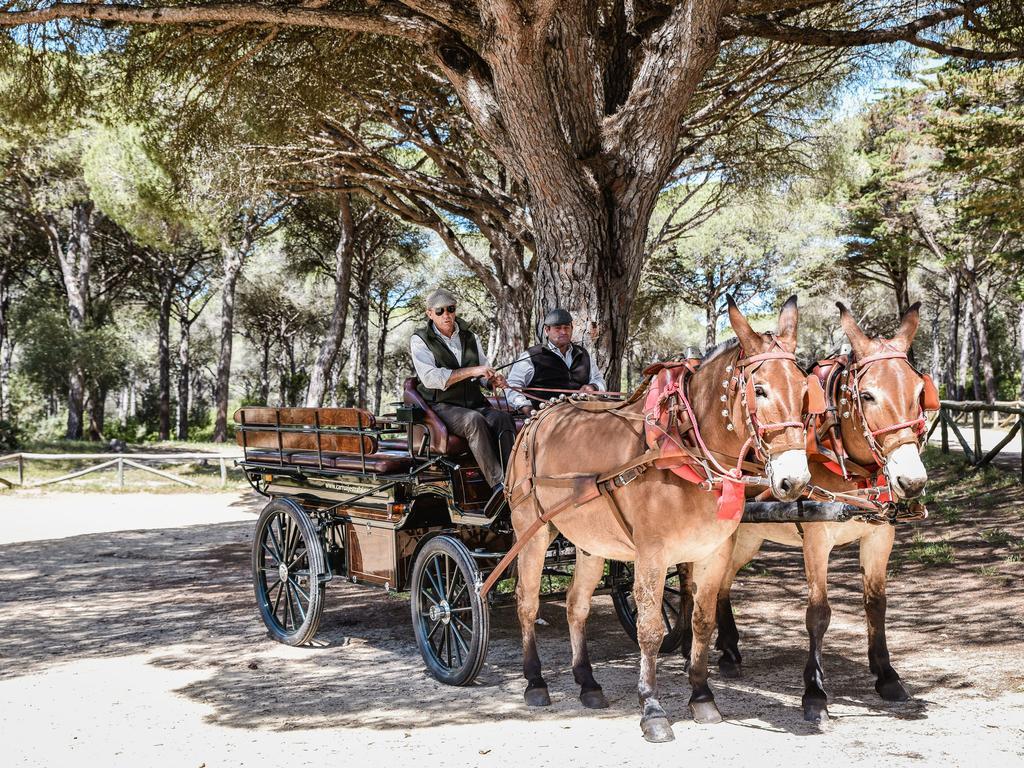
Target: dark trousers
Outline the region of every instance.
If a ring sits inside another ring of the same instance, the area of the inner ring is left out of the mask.
[[[434,403],[432,407],[451,432],[464,438],[488,482],[492,487],[504,481],[504,467],[507,463],[514,440],[514,424],[512,418],[508,413],[486,406],[473,409],[446,403]]]

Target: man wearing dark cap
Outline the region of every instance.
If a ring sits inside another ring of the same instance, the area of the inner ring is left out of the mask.
[[[545,316],[543,327],[544,342],[530,348],[519,357],[508,375],[508,386],[526,391],[525,395],[510,389],[508,396],[509,405],[528,415],[532,410],[531,399],[535,402],[548,400],[559,393],[543,390],[566,390],[592,392],[606,389],[600,371],[592,364],[589,354],[581,345],[572,342],[573,320],[569,312],[561,308],[554,308]]]
[[[448,290],[436,289],[426,299],[426,325],[415,331],[410,341],[410,350],[419,383],[418,389],[451,432],[464,438],[493,492],[487,508],[492,509],[503,488],[504,470],[514,439],[514,426],[508,413],[491,408],[480,387],[481,380],[495,387],[507,386],[505,378],[491,367],[477,337],[472,331],[456,322],[457,299]]]

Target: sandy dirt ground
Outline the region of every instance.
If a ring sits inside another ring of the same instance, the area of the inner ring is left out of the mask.
[[[673,718],[676,742],[652,746],[641,739],[636,701],[637,652],[620,628],[608,597],[597,597],[591,621],[591,657],[612,707],[597,713],[581,709],[572,679],[563,605],[545,603],[538,638],[554,705],[541,711],[523,706],[518,628],[512,607],[494,610],[489,658],[475,686],[447,688],[425,674],[412,636],[407,598],[345,583],[331,585],[316,648],[287,648],[269,640],[255,611],[249,572],[250,537],[262,500],[250,494],[0,494],[0,728],[3,766],[256,766],[309,764],[359,766],[775,766],[1024,766],[1024,584],[1020,563],[985,571],[995,552],[965,523],[943,535],[957,546],[952,565],[901,562],[890,589],[889,646],[914,701],[887,705],[875,695],[867,665],[855,546],[835,552],[830,583],[833,613],[825,654],[833,721],[824,731],[803,721],[799,707],[804,650],[802,565],[798,552],[777,548],[766,553],[733,591],[745,657],[745,677],[736,681],[711,678],[726,723],[699,727],[687,715],[688,688],[680,656],[664,657],[658,671],[663,701]],[[1018,505],[980,523],[1023,533]]]

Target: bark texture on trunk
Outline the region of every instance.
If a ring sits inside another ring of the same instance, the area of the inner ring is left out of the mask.
[[[178,383],[177,424],[177,440],[188,440],[189,418],[189,407],[191,380],[190,335],[190,324],[186,309],[186,313],[182,315],[179,322],[180,332],[178,351],[179,366]]]
[[[318,407],[323,405],[324,399],[345,333],[351,285],[352,265],[354,250],[354,227],[350,196],[346,193],[341,196],[339,203],[339,226],[341,234],[335,250],[334,277],[335,288],[331,320],[311,371],[305,406]]]
[[[717,321],[718,317],[717,308],[715,302],[711,302],[705,305],[706,327],[705,350],[709,350],[716,345],[717,333]]]
[[[366,408],[368,404],[369,356],[369,318],[370,288],[373,272],[373,263],[367,258],[362,265],[357,289],[358,293],[356,300],[356,320],[353,332],[356,356],[356,403],[359,408]]]
[[[9,383],[13,353],[13,345],[8,335],[8,321],[11,296],[11,285],[12,271],[8,263],[2,263],[0,267],[0,420],[10,419],[9,394]]]
[[[170,378],[171,361],[170,342],[170,324],[174,283],[174,278],[168,269],[160,278],[160,298],[158,306],[158,431],[160,440],[170,439],[171,419],[170,392],[171,387]]]
[[[221,247],[223,274],[221,319],[220,326],[220,348],[215,387],[215,400],[216,414],[213,441],[218,443],[225,442],[227,438],[228,407],[233,344],[235,295],[238,280],[244,261],[251,249],[253,241],[252,227],[247,227],[238,245],[222,240]]]
[[[975,375],[975,397],[980,399],[980,389],[978,379],[984,387],[984,394],[988,402],[995,402],[998,394],[990,349],[985,308],[982,298],[973,252],[969,251],[965,264],[968,282],[968,291],[972,309],[973,335],[976,346],[976,355],[974,363]]]
[[[948,274],[948,289],[950,301],[949,314],[948,345],[945,368],[946,396],[951,399],[958,400],[962,398],[962,393],[958,376],[958,367],[960,355],[961,289],[961,281],[959,268],[951,267]]]
[[[73,337],[84,330],[87,316],[89,296],[89,285],[92,257],[92,233],[94,222],[94,206],[92,202],[78,202],[73,204],[70,213],[71,225],[66,245],[61,242],[60,229],[55,216],[45,215],[45,232],[51,252],[58,262],[66,295],[69,325]],[[68,416],[66,434],[67,439],[82,439],[84,427],[84,410],[86,390],[86,373],[80,361],[72,361],[68,386]]]
[[[1020,368],[1019,369],[1020,381],[1018,393],[1018,397],[1024,401],[1024,300],[1018,303],[1018,335]]]
[[[643,41],[643,45],[610,47],[598,37],[597,4],[547,4],[530,17],[508,2],[481,2],[481,18],[487,31],[478,55],[457,46],[440,44],[436,56],[478,130],[504,166],[528,188],[538,267],[535,312],[561,305],[571,311],[611,389],[618,388],[630,314],[639,281],[649,221],[657,196],[674,166],[681,120],[702,77],[711,68],[719,49],[718,26],[725,0],[695,0],[673,7]]]

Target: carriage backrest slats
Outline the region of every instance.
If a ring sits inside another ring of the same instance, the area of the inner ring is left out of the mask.
[[[236,441],[245,448],[271,448],[281,452],[292,450],[347,453],[363,456],[376,453],[378,448],[377,435],[366,430],[373,430],[376,425],[374,416],[365,410],[353,408],[287,408],[247,407],[237,410],[233,419],[244,427],[236,432]]]

